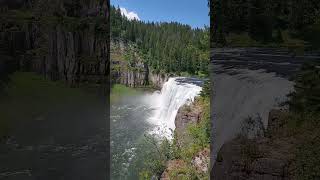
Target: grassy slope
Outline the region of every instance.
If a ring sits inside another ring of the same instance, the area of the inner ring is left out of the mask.
[[[140,93],[137,89],[131,88],[124,85],[118,84],[114,84],[116,85],[113,85],[111,89],[110,100],[111,102],[115,102],[116,101],[122,97],[134,95],[136,95]]]

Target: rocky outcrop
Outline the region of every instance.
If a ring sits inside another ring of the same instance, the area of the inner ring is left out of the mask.
[[[135,51],[135,59],[132,59],[130,63],[126,60],[123,57],[127,50],[129,45],[121,41],[117,41],[113,40],[111,43],[111,79],[112,83],[116,83],[123,84],[130,87],[152,86],[160,89],[167,80],[169,79],[170,75],[161,73],[155,73],[141,57]]]
[[[189,162],[183,161],[185,160],[177,159],[171,160],[167,162],[166,168],[161,177],[162,180],[177,179],[182,179],[190,176],[190,167],[199,175],[203,175],[208,173],[209,169],[210,156],[210,152],[209,148],[204,148],[195,154]],[[188,126],[192,124],[197,124],[201,121],[204,111],[197,99],[189,105],[185,105],[179,109],[175,121],[175,125],[176,127],[174,132],[175,136],[174,139],[176,147],[177,145],[180,149],[191,144],[193,138],[188,136],[190,136],[188,132]],[[170,177],[171,174],[174,174],[176,176],[174,178]]]
[[[160,88],[162,87],[164,83],[168,81],[169,77],[171,77],[171,75],[170,74],[166,74],[156,73],[149,72],[149,82],[155,87]]]
[[[272,138],[266,137],[251,139],[250,140],[244,137],[239,137],[223,145],[219,152],[211,173],[211,178],[217,180],[245,179],[258,180],[262,179],[279,180],[293,179],[293,174],[291,174],[293,168],[292,164],[294,157],[293,153],[295,141],[291,138],[272,135]],[[285,112],[278,110],[271,110],[269,117],[269,124],[267,132],[272,133],[276,133],[280,131],[279,125],[281,125],[282,117]]]
[[[20,23],[15,25],[18,29],[14,31],[10,30],[4,30],[2,37],[10,37],[12,44],[10,51],[19,51],[21,45],[23,52],[18,59],[21,69],[40,73],[49,79],[54,80],[63,80],[72,85],[84,82],[102,83],[106,83],[106,78],[109,73],[109,33],[107,21],[109,14],[109,9],[107,1],[103,1],[99,2],[94,0],[86,1],[81,1],[76,5],[72,2],[68,0],[62,0],[58,1],[52,1],[51,9],[46,9],[48,6],[42,6],[42,1],[33,1],[32,8],[28,9],[30,17],[24,17],[21,19],[11,19],[7,20]],[[20,43],[14,43],[13,39],[17,39]],[[92,13],[93,10],[99,13]],[[79,7],[75,10],[73,7]]]
[[[181,145],[187,142],[184,142],[189,140],[189,138],[187,135],[187,129],[188,125],[193,124],[199,123],[199,122],[201,119],[201,117],[203,109],[196,104],[197,103],[193,103],[189,105],[185,105],[179,109],[177,115],[176,114],[175,125],[176,129],[175,130],[175,138],[178,146],[183,146]]]
[[[195,168],[198,173],[207,173],[208,171],[208,169],[209,165],[208,167],[210,160],[210,150],[207,148],[199,152],[192,158],[192,162],[191,162],[192,164]]]
[[[149,71],[149,68],[147,64],[139,63],[136,64],[135,67],[128,68],[127,64],[124,63],[119,61],[115,63],[113,60],[112,65],[117,65],[121,67],[119,70],[114,70],[111,72],[112,76],[110,77],[112,77],[111,82],[116,83],[123,84],[130,87],[135,87],[148,86],[150,85],[156,88],[161,89],[161,88],[165,82],[169,79],[169,75],[163,74],[155,74]]]

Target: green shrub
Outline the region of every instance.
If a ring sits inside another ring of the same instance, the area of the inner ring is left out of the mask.
[[[171,159],[173,158],[172,144],[166,139],[161,140],[159,143],[159,139],[157,137],[149,135],[145,135],[145,140],[144,138],[145,143],[146,143],[144,148],[140,148],[146,150],[142,153],[144,157],[141,158],[144,160],[142,167],[139,170],[139,175],[140,179],[147,179],[153,176],[160,177],[166,167],[166,162]]]
[[[192,157],[197,153],[205,148],[208,148],[210,145],[210,131],[211,127],[210,114],[210,105],[209,98],[207,97],[200,97],[194,102],[200,105],[203,111],[201,118],[201,119],[198,124],[190,124],[187,128],[187,137],[191,139],[189,143],[184,144],[178,152],[180,152],[179,156],[183,159],[187,161],[191,161]]]
[[[188,180],[196,180],[198,179],[195,171],[192,166],[190,166],[186,165],[186,166],[181,167],[177,169],[175,169],[172,171],[171,171],[169,175],[170,179]]]

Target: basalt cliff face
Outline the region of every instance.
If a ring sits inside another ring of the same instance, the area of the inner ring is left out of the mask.
[[[109,73],[109,30],[108,26],[109,10],[109,5],[107,1],[98,1],[94,0],[82,1],[60,0],[58,1],[47,0],[43,1],[27,1],[23,2],[22,9],[19,5],[12,7],[12,2],[6,7],[2,8],[2,17],[0,39],[1,45],[6,44],[7,54],[5,55],[13,57],[4,64],[10,64],[9,61],[15,61],[15,68],[20,70],[37,72],[52,80],[63,80],[72,85],[84,82],[100,83],[105,82]]]
[[[144,60],[139,55],[136,51],[134,57],[135,58],[130,59],[130,62],[124,58],[129,45],[121,41],[111,41],[111,79],[112,83],[116,83],[123,84],[130,87],[153,86],[153,87],[161,89],[162,85],[170,78],[170,74],[160,73],[154,72]]]
[[[195,174],[201,175],[205,177],[209,170],[210,152],[209,148],[205,148],[200,150],[191,158],[190,162],[183,159],[177,159],[169,160],[166,164],[166,169],[162,174],[160,179],[163,180],[177,179],[182,178],[186,178],[185,174],[184,175],[183,169],[192,168]],[[193,140],[188,131],[188,126],[193,125],[199,124],[202,120],[204,115],[204,110],[202,106],[196,100],[189,105],[185,105],[179,109],[175,121],[175,125],[176,127],[174,132],[175,136],[174,139],[176,148],[183,148],[183,146],[188,146]],[[191,178],[188,174],[187,178]],[[191,174],[191,172],[188,173]]]
[[[238,179],[257,179],[280,180],[294,179],[294,167],[293,163],[294,159],[294,153],[297,141],[293,138],[281,136],[284,122],[282,117],[287,113],[286,111],[272,110],[269,115],[268,121],[269,125],[265,137],[250,139],[239,137],[232,140],[224,144],[220,150],[211,172],[211,178],[216,180],[225,179],[229,180]]]
[[[115,78],[115,82],[131,87],[137,87],[146,86],[150,85],[154,87],[154,88],[161,89],[161,88],[165,82],[169,79],[169,76],[165,74],[154,74],[147,71],[139,72],[132,70],[127,70],[123,72],[118,72],[116,77]]]

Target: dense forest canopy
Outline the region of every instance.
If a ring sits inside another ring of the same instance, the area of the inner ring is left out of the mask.
[[[164,22],[160,23],[156,22],[146,22],[134,20],[129,20],[121,14],[120,8],[112,7],[111,10],[111,37],[113,41],[121,41],[128,44],[132,42],[135,46],[134,51],[139,51],[144,60],[154,71],[166,73],[171,72],[179,74],[183,72],[186,72],[190,74],[206,74],[208,70],[209,56],[209,28],[200,29],[200,28],[193,29],[188,25],[181,24],[176,22]],[[126,56],[128,60],[135,57],[130,57],[136,54],[129,51]]]
[[[303,40],[307,42],[307,44],[316,47],[320,47],[320,1],[318,0],[237,0],[210,0],[212,32],[213,36],[213,41],[215,44],[226,45],[226,37],[233,33],[236,34],[247,33],[250,38],[263,43],[283,43],[284,37],[287,34],[294,38]]]

